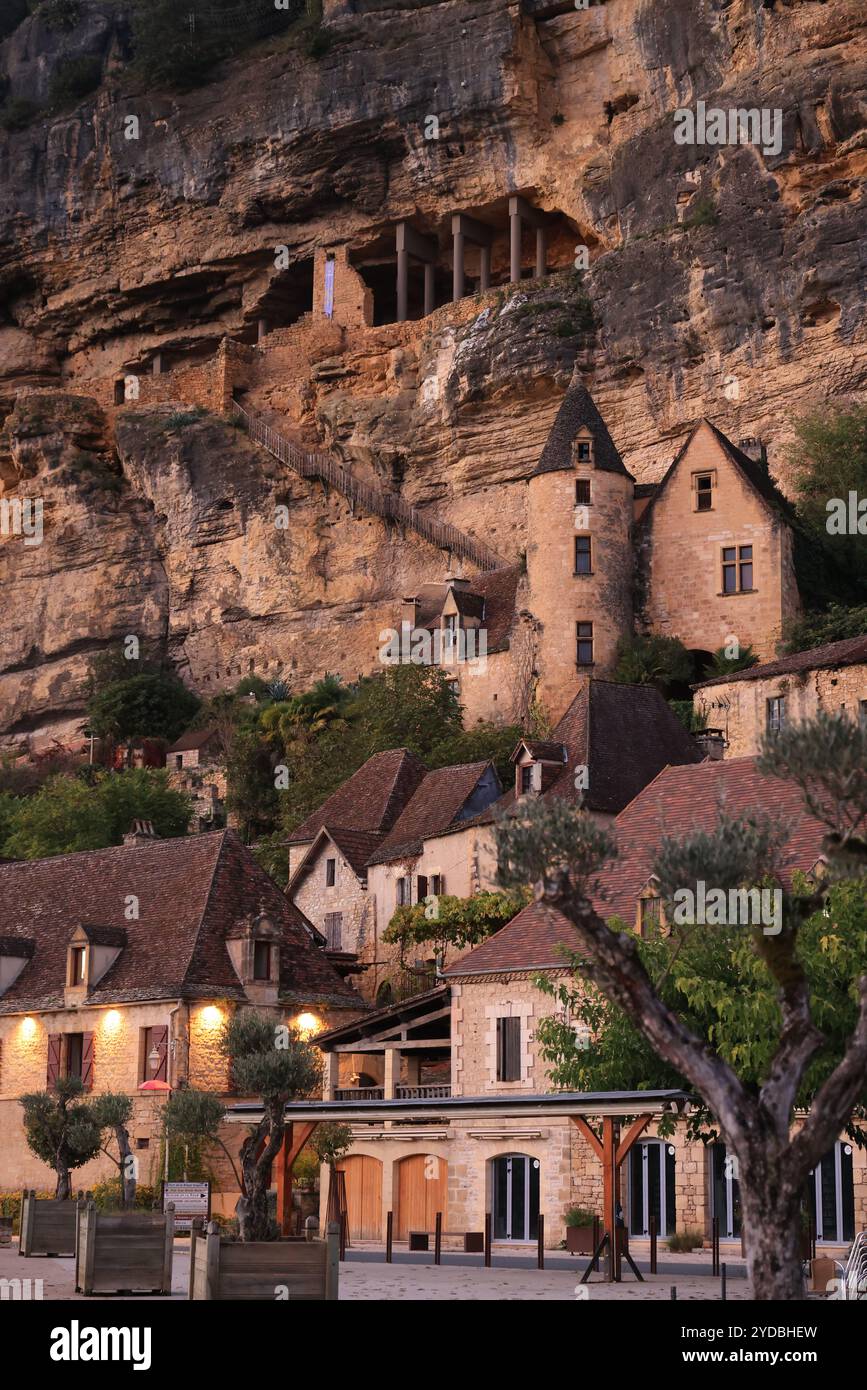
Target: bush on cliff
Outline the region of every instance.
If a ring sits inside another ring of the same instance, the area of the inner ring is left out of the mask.
[[[187,797],[168,786],[168,773],[163,770],[136,769],[127,772],[98,774],[92,786],[77,777],[61,775],[50,780],[35,795],[19,799],[12,809],[4,802],[3,824],[6,833],[0,848],[0,856],[15,859],[34,859],[120,844],[135,818],[152,821],[157,836],[167,838],[186,834],[192,806]]]

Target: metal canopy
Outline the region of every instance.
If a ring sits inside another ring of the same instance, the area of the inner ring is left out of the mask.
[[[355,1123],[376,1123],[403,1118],[434,1123],[454,1118],[514,1118],[548,1116],[613,1117],[641,1114],[656,1116],[664,1113],[679,1112],[693,1099],[688,1092],[680,1090],[650,1090],[589,1093],[554,1092],[546,1094],[455,1097],[440,1099],[290,1102],[285,1109],[286,1121],[312,1123],[331,1120]],[[231,1122],[248,1124],[262,1115],[261,1104],[248,1102],[235,1105],[228,1110],[226,1119]]]

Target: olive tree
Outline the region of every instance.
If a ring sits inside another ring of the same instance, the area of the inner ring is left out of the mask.
[[[65,1077],[57,1079],[52,1089],[26,1094],[19,1099],[24,1111],[24,1127],[26,1142],[33,1153],[55,1171],[57,1176],[56,1197],[64,1200],[71,1196],[71,1170],[83,1166],[101,1151],[102,1128],[92,1106],[82,1099],[84,1088],[80,1078]]]
[[[312,1094],[320,1083],[321,1067],[318,1050],[302,1039],[297,1031],[260,1012],[249,1010],[234,1014],[221,1032],[220,1049],[230,1064],[236,1088],[243,1094],[261,1098],[263,1112],[259,1122],[251,1127],[241,1146],[239,1157],[242,1195],[236,1207],[242,1241],[273,1239],[277,1233],[276,1224],[269,1217],[268,1200],[273,1164],[283,1142],[286,1128],[285,1107],[288,1102]]]
[[[782,893],[779,924],[742,927],[774,990],[776,1036],[758,1080],[744,1075],[713,1038],[701,1034],[666,997],[660,980],[650,978],[636,934],[608,926],[595,911],[601,867],[618,853],[614,837],[580,809],[561,802],[529,801],[497,827],[500,881],[505,886],[533,883],[535,897],[561,912],[574,926],[579,946],[577,973],[623,1012],[660,1058],[691,1085],[720,1128],[729,1151],[737,1159],[749,1275],[756,1299],[797,1299],[804,1296],[798,1245],[798,1213],[806,1180],[864,1101],[867,1072],[867,974],[852,972],[847,984],[853,1001],[853,1022],[848,1037],[837,1039],[838,1056],[812,1092],[809,1112],[793,1133],[794,1107],[806,1073],[827,1043],[799,946],[801,929],[826,907],[835,884],[854,884],[862,905],[867,874],[867,730],[843,718],[821,716],[764,742],[758,765],[764,773],[796,782],[808,807],[824,823],[827,872],[812,883],[804,880],[781,892],[779,848],[783,837],[758,818],[722,819],[715,829],[663,842],[654,867],[670,924],[670,956],[692,935],[714,929],[674,911],[678,893],[696,892],[699,880],[726,893],[771,883]]]

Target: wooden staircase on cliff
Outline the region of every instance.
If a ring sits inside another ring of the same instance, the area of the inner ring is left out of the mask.
[[[506,567],[506,563],[483,543],[452,526],[429,517],[393,494],[370,485],[358,482],[338,460],[323,452],[302,450],[267,424],[261,416],[245,410],[237,401],[232,401],[232,414],[243,426],[251,439],[300,476],[318,479],[332,486],[349,500],[354,506],[409,527],[431,544],[469,561],[482,571],[492,571]]]

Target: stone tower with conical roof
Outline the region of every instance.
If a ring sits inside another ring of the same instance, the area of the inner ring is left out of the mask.
[[[537,466],[529,478],[527,573],[531,610],[541,625],[537,647],[538,699],[556,719],[572,699],[580,676],[604,677],[611,674],[619,641],[633,631],[633,584],[632,523],[634,483],[586,386],[576,374],[566,393]]]

